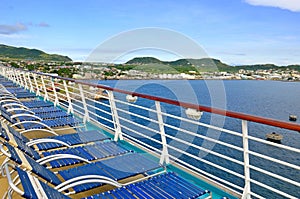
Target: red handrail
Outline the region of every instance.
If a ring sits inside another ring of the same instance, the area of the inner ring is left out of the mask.
[[[71,78],[67,78],[38,72],[34,72],[30,71],[31,72],[37,74],[59,79],[64,80],[70,81],[81,84],[95,87],[100,88],[106,90],[122,93],[147,99],[166,103],[179,106],[186,108],[190,108],[195,109],[200,111],[209,112],[215,114],[221,115],[239,119],[263,124],[282,128],[291,130],[298,131],[300,132],[300,125],[294,123],[282,121],[274,119],[257,116],[255,116],[248,114],[241,113],[230,111],[204,106],[194,104],[190,103],[182,102],[175,100],[159,97],[144,94],[128,91],[97,84],[90,83],[80,80],[76,80]],[[20,70],[22,69],[17,69]]]

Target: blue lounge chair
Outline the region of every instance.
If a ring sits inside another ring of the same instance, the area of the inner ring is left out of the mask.
[[[54,105],[50,102],[39,100],[32,100],[30,101],[26,101],[22,102],[23,104],[24,105],[29,108],[31,109],[32,108],[36,108],[47,107],[51,107]]]
[[[20,159],[16,157],[18,157],[22,154],[26,154],[26,156],[30,157],[37,161],[45,164],[49,162],[49,160],[53,160],[52,161],[51,163],[56,162],[57,167],[70,165],[75,164],[79,162],[91,162],[87,159],[89,158],[91,159],[92,157],[82,149],[74,149],[67,151],[69,153],[45,156],[43,157],[35,151],[25,145],[21,146],[20,145],[16,148],[7,143],[0,144],[0,148],[2,153],[3,154],[9,158],[14,158],[12,159],[20,164],[22,164],[16,160]],[[60,161],[61,157],[64,158],[70,158],[63,161],[62,159]],[[2,147],[5,146],[8,151],[7,151]],[[18,156],[18,152],[21,151],[21,153],[20,152]]]
[[[62,109],[58,108],[59,107],[49,106],[51,107],[47,107],[31,108],[30,110],[35,113],[37,114],[42,113],[47,113],[58,112],[62,112]]]
[[[42,161],[50,158],[48,157],[55,157],[61,154],[66,154],[78,157],[78,158],[54,161],[49,163],[49,167],[56,168],[75,164],[79,163],[83,161],[90,161],[119,155],[131,152],[131,150],[126,149],[116,142],[106,142],[98,141],[88,145],[74,147],[70,147],[63,149],[59,149],[48,151],[42,152],[41,154],[36,151],[31,145],[36,143],[43,146],[43,143],[39,144],[38,143],[42,141],[46,141],[45,146],[51,146],[51,140],[52,142],[52,146],[62,145],[61,142],[62,142],[69,146],[68,143],[73,144],[81,140],[77,139],[72,140],[72,138],[78,138],[79,134],[69,134],[58,136],[56,137],[64,138],[60,140],[56,140],[51,138],[43,139],[39,139],[28,142],[26,142],[30,144],[29,147],[24,140],[27,141],[27,138],[23,136],[20,136],[22,139],[16,136],[9,136],[4,130],[0,134],[4,139],[14,146],[36,160]],[[102,134],[102,140],[109,140],[106,136]],[[89,140],[94,136],[89,136],[85,135],[84,137],[89,138],[85,140]],[[66,143],[61,140],[69,141]],[[91,134],[95,131],[89,131]],[[89,134],[87,131],[83,134]],[[99,140],[100,137],[94,138]],[[19,132],[15,132],[16,134]]]
[[[15,87],[9,87],[5,89],[13,95],[17,97],[15,98],[35,98],[36,96],[34,93],[30,93],[30,92],[22,88],[18,87],[17,88]]]
[[[10,81],[1,81],[0,84],[4,86],[5,87],[15,87],[18,86],[14,83]]]
[[[68,114],[64,111],[56,107],[43,107],[45,108],[33,109],[29,109],[31,110],[25,109],[9,109],[5,112],[9,112],[8,111],[15,113],[13,114],[26,114],[31,113],[31,114],[36,116],[42,119],[51,119],[65,117],[69,116],[71,114]],[[4,111],[6,110],[0,109]],[[28,119],[30,119],[29,116]]]
[[[167,198],[179,198],[184,199],[184,198],[188,199],[197,198],[206,194],[208,197],[210,192],[199,187],[189,182],[173,172],[168,173],[162,174],[140,182],[128,185],[124,187],[118,188],[113,190],[87,197],[86,199],[91,199],[114,198],[124,198],[128,199],[141,198],[152,198],[156,199]]]
[[[9,141],[11,136],[8,135],[12,133],[12,136],[17,137],[21,140],[27,145],[30,146],[34,145],[37,146],[38,150],[45,150],[57,148],[64,146],[71,146],[93,142],[106,140],[110,138],[101,132],[95,130],[83,131],[79,131],[74,133],[54,136],[43,138],[30,140],[21,133],[23,132],[17,132],[15,129],[4,123],[1,123],[0,126],[1,131],[0,132],[0,137],[4,138],[7,141]],[[41,133],[43,132],[40,129]],[[47,132],[49,131],[44,130]],[[29,132],[31,131],[26,131]]]
[[[171,172],[170,173],[162,174],[137,183],[121,187],[102,193],[87,197],[86,199],[105,199],[109,198],[126,199],[137,199],[135,198],[148,199],[177,198],[188,199],[193,198],[197,198],[201,196],[208,195],[210,192],[207,190],[202,189],[187,181],[175,173]],[[23,190],[20,189],[15,186],[9,173],[10,172],[9,167],[11,165],[6,164],[4,168],[7,175],[7,178],[10,186],[14,191],[18,193],[25,198],[31,198],[35,199],[40,198],[56,198],[69,199],[69,197],[39,180],[27,172],[20,169],[16,167],[15,169],[17,172],[22,184]]]
[[[1,111],[1,115],[8,121],[11,123],[18,125],[19,128],[23,128],[27,130],[28,129],[42,129],[46,126],[53,128],[53,127],[72,126],[74,127],[82,124],[82,122],[78,119],[64,112],[54,112],[41,114],[35,114],[30,111],[25,109],[21,110],[17,110],[18,114],[14,114],[7,109],[3,107],[0,107]],[[12,106],[9,110],[14,110],[13,105]],[[29,121],[36,121],[34,122],[27,122]],[[20,114],[18,113],[21,112]]]
[[[76,193],[88,190],[102,185],[103,183],[96,180],[102,179],[109,179],[110,182],[114,182],[114,184],[119,185],[116,181],[139,174],[143,174],[149,171],[154,170],[160,167],[159,163],[151,160],[142,154],[133,153],[104,160],[87,164],[66,170],[58,171],[58,174],[62,177],[60,178],[50,170],[40,164],[27,155],[22,153],[18,150],[6,144],[6,146],[10,153],[6,154],[9,158],[18,164],[42,178],[51,183],[59,190],[68,190],[71,185],[75,179],[90,179],[91,181],[87,184],[76,184],[71,188],[73,189],[72,193]],[[134,165],[135,170],[128,167],[124,167],[124,158],[131,162],[132,165]],[[94,182],[93,179],[96,179]]]
[[[31,118],[31,119],[27,117],[28,118],[22,118],[20,124],[18,124],[18,127],[22,128],[21,125],[22,125],[25,130],[30,129],[41,129],[45,128],[45,125],[52,128],[57,127],[69,126],[73,127],[77,127],[83,124],[79,119],[75,118],[71,115],[68,115],[68,116],[60,118],[56,118],[44,120],[41,120],[39,124],[37,123],[33,123],[27,122],[29,123],[25,123],[23,122],[31,121],[35,121],[39,122],[35,119]]]

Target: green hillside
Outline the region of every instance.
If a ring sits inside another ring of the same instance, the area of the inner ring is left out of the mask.
[[[244,65],[234,66],[228,65],[224,63],[217,59],[210,58],[194,59],[179,59],[175,61],[162,61],[156,58],[150,57],[137,57],[127,62],[123,65],[118,67],[120,69],[133,69],[145,71],[157,72],[163,71],[164,72],[170,70],[170,73],[174,73],[174,71],[181,72],[197,71],[198,72],[213,72],[217,71],[236,72],[240,69],[251,70],[259,70],[257,69],[266,70],[272,69],[276,70],[278,69],[280,70],[284,70],[288,68],[294,70],[300,71],[300,65],[279,66],[272,64],[266,64]]]
[[[35,49],[30,49],[22,47],[16,47],[0,44],[0,58],[7,59],[17,59],[24,60],[43,61],[60,61],[67,62],[72,61],[69,57],[55,54],[48,54],[42,51]]]
[[[126,64],[130,64],[139,65],[152,63],[151,64],[157,63],[158,64],[162,64],[163,62],[156,58],[152,57],[137,57],[135,58],[134,58],[130,60],[127,62],[126,63]]]
[[[151,57],[137,57],[125,63],[127,65],[135,66],[136,69],[140,69],[143,68],[143,71],[148,71],[150,70],[153,72],[157,70],[161,70],[165,65],[165,71],[168,68],[172,70],[174,69],[175,71],[180,72],[197,71],[201,72],[203,71],[208,72],[212,72],[220,70],[229,71],[233,69],[234,68],[230,66],[221,62],[220,60],[208,58],[196,59],[181,59],[174,61],[162,61],[158,59]],[[149,68],[146,67],[151,67],[151,69]]]

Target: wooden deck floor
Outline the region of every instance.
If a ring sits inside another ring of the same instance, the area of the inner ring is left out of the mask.
[[[7,178],[2,176],[1,174],[0,179],[0,198],[4,198],[3,197],[6,193],[9,187],[8,184]],[[17,199],[22,198],[19,194],[13,193],[12,197],[13,199]],[[5,156],[1,156],[0,159],[0,164],[2,164],[6,157]]]

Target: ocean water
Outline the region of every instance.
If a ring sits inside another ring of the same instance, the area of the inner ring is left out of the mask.
[[[297,115],[299,119],[296,123],[300,123],[300,82],[260,81],[234,80],[210,80],[208,81],[200,80],[108,80],[106,81],[99,81],[98,83],[126,90],[187,102],[208,106],[212,106],[218,108],[276,119],[284,121],[289,121],[289,114],[293,114]],[[253,123],[249,123],[249,133],[250,135],[264,139],[266,134],[274,131],[279,133],[284,136],[282,143],[284,145],[300,148],[300,133]],[[251,150],[264,154],[269,155],[277,159],[300,165],[300,155],[296,153],[281,149],[272,146],[250,141],[249,146]],[[250,155],[250,160],[251,164],[269,171],[275,173],[282,175],[299,182],[300,176],[300,171],[296,171],[282,165]],[[202,127],[196,129],[175,119],[166,117],[164,122],[180,127],[184,127],[200,134],[213,137],[217,136],[219,140],[227,142],[237,146],[242,146],[242,138],[219,132],[214,132]],[[243,186],[243,180],[213,167],[194,160],[177,152],[170,150],[169,152],[176,156],[205,171],[211,173],[227,180]],[[290,185],[255,171],[251,169],[251,178],[299,197],[300,195],[300,187]],[[217,157],[211,154],[204,153],[192,147],[182,146],[186,151],[239,173],[243,174],[243,168],[242,166]],[[208,113],[204,113],[200,121],[206,123],[222,126],[230,130],[241,131],[241,121],[231,118],[219,118],[214,115]],[[220,145],[206,142],[202,139],[194,138],[190,140],[192,144],[205,147],[238,160],[243,160],[243,153]],[[253,191],[267,198],[285,198],[277,194],[255,185],[251,184]],[[161,106],[163,111],[175,115],[184,116],[184,110],[179,107],[162,103]],[[150,118],[154,117],[152,113],[148,111],[142,111],[131,106],[127,110]],[[136,104],[150,108],[155,108],[155,103],[139,98]],[[155,128],[151,122],[132,116],[131,120],[151,128]],[[182,136],[182,134],[166,127],[166,133],[175,136]],[[178,143],[171,140],[167,140],[169,144],[181,147]],[[115,98],[125,98],[125,96],[116,94]],[[120,122],[124,125],[130,125],[125,122]],[[105,121],[101,121],[108,125],[112,125]],[[143,130],[143,133],[147,134],[152,134]],[[154,140],[160,138],[153,135]],[[126,117],[124,114],[120,113],[120,116]],[[136,131],[142,131],[138,127]],[[108,110],[106,107],[100,107]],[[120,107],[123,105],[116,105]]]

